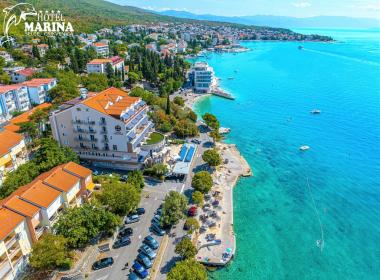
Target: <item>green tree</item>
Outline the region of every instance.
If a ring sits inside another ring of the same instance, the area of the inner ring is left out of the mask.
[[[105,209],[101,206],[94,204],[86,203],[79,207],[66,209],[54,226],[56,233],[65,237],[68,241],[68,245],[72,248],[83,248],[92,238],[96,237],[103,232],[107,234],[113,233],[115,229],[121,222],[120,218]]]
[[[138,73],[134,72],[131,72],[131,70],[128,74],[128,85],[130,85],[130,86],[136,83],[140,78]]]
[[[184,106],[185,103],[183,98],[179,96],[175,96],[177,97],[174,97],[173,102],[178,105],[180,106]]]
[[[192,201],[199,206],[202,207],[204,202],[204,194],[202,192],[198,191],[194,191],[192,195]]]
[[[72,258],[73,256],[70,252],[68,248],[68,243],[67,239],[62,236],[47,233],[42,236],[32,247],[31,255],[29,260],[32,267],[37,270],[52,270],[60,268],[63,269],[69,269],[72,264]]]
[[[112,65],[110,64],[112,63],[107,63],[105,69],[106,74],[108,79],[111,79],[114,75],[114,69]]]
[[[1,73],[0,76],[0,83],[5,84],[9,84],[11,83],[11,79],[9,75],[8,74],[4,72],[5,73]]]
[[[170,191],[166,196],[163,204],[161,222],[164,227],[169,227],[178,223],[178,221],[184,217],[184,211],[186,210],[187,204],[187,199],[184,195],[174,191]]]
[[[184,237],[180,242],[176,244],[175,249],[175,253],[179,255],[184,259],[189,259],[194,258],[197,253],[197,249],[196,248],[188,237]]]
[[[199,131],[198,132],[198,128],[195,124],[188,120],[181,120],[177,122],[177,123],[174,127],[174,131],[177,136],[182,138],[187,137],[192,137],[198,135]]]
[[[211,138],[212,136],[213,142],[215,142],[219,141],[223,138],[222,137],[219,132],[219,130],[212,130],[209,134]]]
[[[199,171],[201,172],[197,172],[193,177],[192,182],[192,187],[197,191],[199,191],[203,193],[208,193],[211,189],[213,183],[212,178],[209,172],[205,171]]]
[[[140,194],[137,188],[132,185],[118,181],[107,184],[102,184],[102,191],[99,197],[99,201],[108,208],[111,212],[121,216],[127,215],[131,212],[136,209],[140,201]]]
[[[207,280],[207,274],[206,270],[204,266],[193,259],[188,259],[176,263],[176,265],[172,268],[168,274],[167,279],[168,280]]]
[[[136,189],[141,190],[144,188],[145,184],[144,178],[142,172],[138,170],[134,171],[133,171],[128,174],[127,180],[126,182],[134,186]]]
[[[83,85],[90,91],[99,92],[104,90],[108,88],[108,80],[106,75],[99,73],[91,73],[86,76],[83,77],[82,80]]]
[[[202,156],[202,158],[209,166],[214,167],[218,166],[222,163],[222,159],[217,150],[214,148],[215,149],[210,149],[205,151]]]
[[[191,234],[192,233],[196,230],[198,230],[200,227],[199,223],[197,219],[193,217],[190,217],[186,219],[185,223],[185,227],[189,229],[188,232],[189,233]]]
[[[32,54],[34,58],[39,59],[40,59],[40,53],[36,45],[33,45],[32,48]]]
[[[167,165],[159,163],[155,163],[152,167],[144,169],[144,174],[147,174],[145,175],[156,177],[162,180],[164,179],[164,175],[168,172],[168,168]]]
[[[203,120],[205,121],[206,125],[215,130],[219,129],[220,125],[218,120],[217,119],[214,115],[209,113],[205,113],[202,117]]]
[[[169,115],[170,115],[171,111],[170,103],[171,105],[169,94],[168,94],[166,98],[166,114]]]

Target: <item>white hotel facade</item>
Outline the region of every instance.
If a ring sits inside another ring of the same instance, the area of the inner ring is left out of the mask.
[[[213,68],[209,66],[206,62],[196,62],[190,71],[193,77],[194,89],[197,93],[209,93],[213,90],[211,89],[216,85],[216,81],[214,72]]]
[[[147,113],[149,108],[144,101],[137,97],[130,97],[126,92],[116,88],[110,88],[99,93],[75,99],[62,105],[59,110],[52,113],[50,119],[52,128],[53,136],[61,145],[70,147],[74,149],[82,160],[86,160],[94,165],[99,167],[126,170],[133,170],[140,169],[149,153],[140,148],[153,129],[153,124],[149,119]]]

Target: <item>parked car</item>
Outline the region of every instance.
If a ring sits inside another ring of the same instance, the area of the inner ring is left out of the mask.
[[[131,228],[123,228],[123,229],[119,231],[118,236],[118,238],[126,237],[127,236],[131,236],[133,233],[133,229]]]
[[[158,249],[159,245],[159,244],[152,236],[148,236],[144,238],[143,243],[147,244],[148,246],[154,250]]]
[[[134,271],[139,277],[143,279],[147,277],[148,276],[148,272],[140,263],[136,262],[135,262],[132,267]]]
[[[165,230],[162,229],[159,225],[153,224],[152,224],[151,228],[150,228],[152,232],[159,236],[163,236],[165,234]]]
[[[152,218],[152,223],[154,223],[158,225],[160,225],[161,216],[159,215],[154,215],[153,220]]]
[[[158,208],[160,209],[157,209],[156,214],[161,216],[162,214],[162,208]]]
[[[132,272],[128,275],[128,280],[139,280],[140,278],[136,273]]]
[[[113,248],[116,249],[131,244],[131,240],[130,238],[126,236],[116,240],[114,244],[113,243]]]
[[[144,254],[143,253],[139,253],[137,256],[136,260],[141,264],[147,269],[151,268],[152,267],[152,263],[150,259]]]
[[[93,270],[97,270],[108,267],[113,265],[114,261],[112,257],[106,257],[108,258],[103,258],[98,261],[97,260],[94,264],[93,262],[92,268]]]
[[[132,216],[128,216],[125,221],[126,224],[129,224],[134,223],[139,221],[140,219],[138,215],[130,215]]]
[[[193,217],[197,215],[197,207],[195,206],[193,206],[189,208],[188,212],[188,216]]]
[[[136,212],[138,215],[142,215],[145,214],[145,209],[141,207],[142,208],[138,208],[137,207]]]
[[[191,142],[195,144],[199,144],[197,145],[201,144],[201,141],[197,139],[192,139]]]
[[[139,248],[138,252],[141,253],[142,253],[149,257],[148,258],[152,260],[153,259],[156,257],[156,252],[155,252],[148,246],[144,244]]]

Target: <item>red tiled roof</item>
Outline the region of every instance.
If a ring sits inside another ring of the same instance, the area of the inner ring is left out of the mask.
[[[32,74],[36,73],[36,70],[32,68],[27,68],[20,70],[16,71],[16,73],[17,73],[24,76],[28,77],[34,75]]]
[[[97,42],[92,44],[95,46],[98,47],[103,47],[108,46],[108,44],[100,42]]]
[[[0,219],[1,223],[0,230],[0,240],[2,240],[6,238],[25,218],[22,216],[10,210],[4,208],[0,208]]]
[[[25,138],[21,135],[13,132],[11,131],[5,130],[0,132],[0,144],[1,142],[0,149],[0,156],[4,155],[10,152],[10,149],[14,147],[20,143],[20,142]]]
[[[47,84],[51,83],[56,78],[37,78],[21,83],[24,85],[30,87],[38,87]]]
[[[16,90],[21,88],[22,87],[24,86],[21,84],[15,84],[13,85],[4,85],[0,86],[0,94],[2,94],[12,90]]]

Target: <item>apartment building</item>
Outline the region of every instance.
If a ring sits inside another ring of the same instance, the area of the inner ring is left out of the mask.
[[[0,202],[0,247],[0,279],[14,280],[20,274],[27,264],[31,249],[32,244],[38,240],[44,232],[49,231],[54,224],[58,219],[63,209],[81,205],[84,199],[87,199],[93,188],[92,175],[90,170],[73,162],[70,162],[56,167],[51,170],[40,175],[30,183],[21,187]]]
[[[13,113],[19,111],[23,112],[29,110],[31,107],[27,91],[27,87],[21,84],[14,85],[6,85],[0,86],[0,114],[6,119],[10,119]]]
[[[190,71],[192,78],[195,91],[199,93],[210,93],[212,89],[215,85],[216,81],[213,68],[209,66],[206,62],[196,62]]]
[[[124,59],[118,56],[115,56],[108,59],[95,59],[87,63],[86,67],[87,69],[87,73],[102,73],[102,74],[106,73],[106,66],[108,63],[112,65],[113,69],[121,72],[124,67]]]
[[[10,73],[12,83],[20,83],[24,82],[34,74],[38,71],[37,70],[33,68],[22,68],[24,69],[19,69]]]
[[[101,42],[95,42],[97,43],[93,43],[93,47],[94,47],[96,52],[98,56],[104,57],[108,57],[109,55],[109,47],[107,43]]]
[[[27,87],[27,90],[30,101],[33,104],[39,105],[47,101],[48,99],[48,91],[57,85],[57,79],[53,78],[37,78],[39,79],[34,79],[24,82],[23,85]]]
[[[128,96],[127,92],[112,87],[97,94],[85,95],[65,103],[56,111],[51,114],[50,119],[52,129],[53,137],[62,145],[71,147],[76,151],[80,158],[89,162],[96,166],[125,170],[133,170],[141,168],[149,153],[141,148],[153,128],[153,124],[149,119],[147,114],[148,108],[146,104],[141,98]]]
[[[6,130],[2,130],[0,133],[0,144],[1,142],[0,149],[0,187],[7,176],[7,174],[17,169],[19,165],[20,165],[26,162],[28,153],[26,147],[24,138],[22,135]]]

